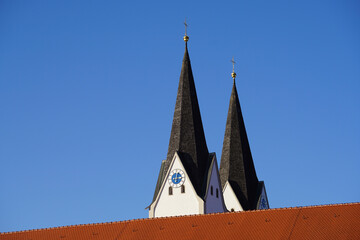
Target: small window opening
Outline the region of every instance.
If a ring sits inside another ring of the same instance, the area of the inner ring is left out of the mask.
[[[231,208],[231,212],[234,212],[234,208]]]
[[[185,193],[185,186],[183,184],[181,187],[181,193]]]
[[[216,198],[219,198],[219,191],[217,187],[216,192]]]
[[[213,186],[211,186],[211,195],[213,195]]]
[[[173,195],[173,189],[170,185],[169,190],[169,195]]]

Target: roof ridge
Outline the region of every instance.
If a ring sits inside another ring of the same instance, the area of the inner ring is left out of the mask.
[[[110,224],[114,224],[130,222],[137,221],[147,220],[149,218],[139,218],[137,219],[132,219],[116,221],[105,222],[95,223],[77,224],[68,225],[62,226],[51,227],[34,229],[25,230],[15,231],[4,232],[0,232],[0,235],[4,235],[9,234],[27,232],[31,232],[40,231],[58,229],[67,228],[71,228],[83,226],[92,226]]]
[[[265,211],[282,210],[300,209],[317,208],[319,208],[333,206],[351,205],[360,205],[360,202],[352,202],[348,203],[342,203],[324,204],[312,205],[302,206],[286,207],[282,207],[266,209],[250,210],[244,211],[240,211],[243,212],[256,212]],[[236,212],[234,213],[238,213],[240,212]]]
[[[345,206],[360,205],[360,202],[350,202],[348,203],[340,203],[328,204],[316,205],[302,206],[288,207],[280,208],[276,208],[257,210],[253,210],[233,212],[218,213],[198,214],[187,215],[173,216],[169,216],[153,218],[145,218],[131,219],[119,221],[104,222],[98,223],[77,224],[53,227],[35,229],[15,231],[4,232],[0,232],[0,235],[6,235],[16,233],[32,232],[41,231],[46,231],[56,229],[71,228],[83,226],[93,226],[100,225],[115,224],[132,222],[149,221],[153,221],[158,219],[179,218],[187,218],[196,216],[203,217],[219,215],[236,214],[248,214],[252,212],[274,211],[281,210],[303,209],[316,208],[321,208],[333,206]]]

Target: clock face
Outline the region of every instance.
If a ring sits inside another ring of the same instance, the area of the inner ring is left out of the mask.
[[[261,203],[261,209],[267,209],[268,208],[267,204],[267,200],[266,202],[265,198],[262,198],[260,205]]]
[[[176,188],[179,187],[184,184],[185,180],[185,175],[183,171],[179,169],[175,169],[173,170],[172,170],[169,176],[168,181],[170,185],[171,186]]]

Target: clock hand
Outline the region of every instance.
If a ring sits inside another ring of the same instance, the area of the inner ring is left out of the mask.
[[[177,174],[174,174],[174,181],[177,185]]]
[[[179,183],[181,179],[181,176],[178,172],[176,175],[176,182]]]

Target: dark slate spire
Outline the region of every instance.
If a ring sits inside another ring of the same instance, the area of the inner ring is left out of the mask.
[[[201,189],[203,182],[206,169],[206,165],[209,155],[204,133],[200,112],[195,86],[187,46],[187,42],[184,37],[185,43],[185,50],[180,77],[176,102],[167,157],[164,170],[166,172],[175,153],[177,151],[196,190],[201,197]]]
[[[256,209],[258,182],[247,136],[243,118],[240,105],[235,83],[235,75],[234,71],[232,75],[234,79],[227,119],[220,166],[220,175],[222,188],[228,180],[244,210]]]

